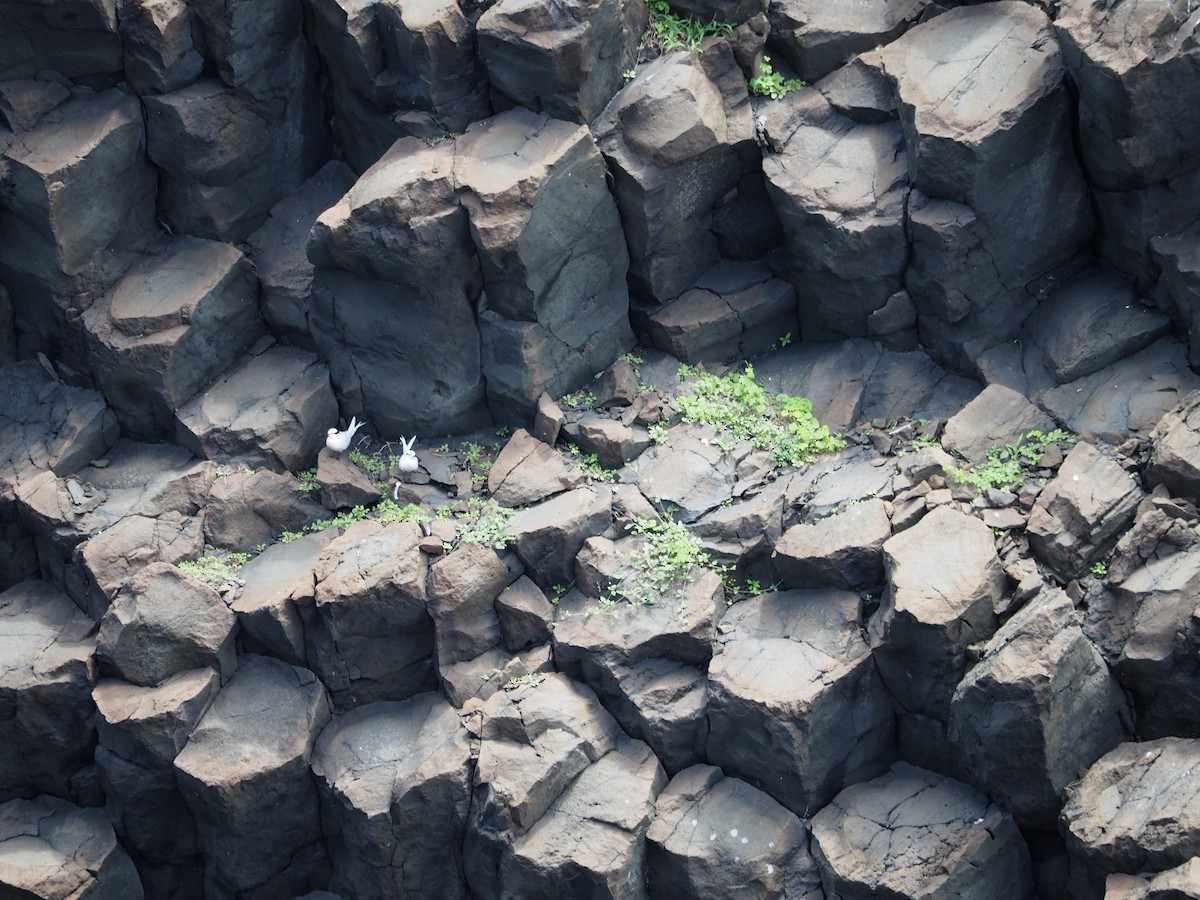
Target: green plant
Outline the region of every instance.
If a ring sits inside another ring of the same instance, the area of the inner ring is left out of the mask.
[[[455,534],[458,541],[490,546],[498,550],[503,549],[514,539],[507,531],[507,524],[513,514],[512,510],[501,506],[493,500],[472,496],[464,503],[454,506],[444,506],[437,509],[436,519],[455,522]]]
[[[685,422],[713,425],[728,432],[736,439],[749,441],[759,448],[768,450],[778,465],[799,465],[810,462],[819,454],[839,450],[845,446],[845,440],[819,423],[813,414],[811,402],[805,398],[782,394],[770,395],[755,381],[753,367],[748,364],[743,373],[733,372],[720,377],[685,366],[680,368],[680,377],[690,380],[692,392],[678,395],[675,404]]]
[[[614,607],[621,601],[635,607],[671,599],[683,599],[688,586],[696,580],[698,570],[706,569],[721,572],[724,568],[717,565],[684,523],[669,518],[662,520],[638,519],[626,527],[632,534],[643,538],[627,562],[627,573],[599,599],[601,606]]]
[[[1102,561],[1098,561],[1093,563],[1089,570],[1092,575],[1101,578],[1107,576],[1108,570],[1106,563]]]
[[[782,587],[779,583],[764,586],[760,580],[751,578],[740,583],[735,577],[732,568],[728,567],[721,572],[722,581],[727,606],[740,601],[760,596],[766,593],[777,591]]]
[[[713,37],[729,36],[733,31],[733,24],[713,19],[707,23],[688,15],[681,15],[673,13],[667,0],[651,0],[647,3],[649,11],[649,30],[643,41],[656,47],[664,53],[678,50],[697,51],[704,40]]]
[[[650,424],[647,428],[649,438],[656,444],[661,444],[666,442],[668,435],[668,425],[661,421]]]
[[[581,470],[595,481],[603,483],[612,483],[616,481],[617,475],[616,470],[605,468],[600,462],[597,453],[582,454],[581,450],[578,446],[571,444],[567,447],[568,452],[576,458]]]
[[[432,521],[433,516],[415,504],[409,503],[402,507],[390,498],[385,498],[374,508],[372,517],[384,524],[409,522],[410,523],[420,524]]]
[[[369,454],[356,447],[350,450],[349,455],[350,461],[356,464],[375,480],[382,479],[386,473],[385,463],[379,454]]]
[[[1055,429],[1047,433],[1037,430],[1029,431],[1022,437],[1004,446],[994,446],[987,449],[984,462],[968,468],[951,467],[946,470],[957,483],[970,483],[983,492],[990,488],[1006,489],[1020,482],[1039,464],[1046,449],[1050,444],[1061,442],[1074,442],[1074,437],[1062,429]]]
[[[302,492],[311,493],[318,491],[320,486],[316,479],[316,468],[311,468],[299,473],[298,479],[300,483],[299,488]]]
[[[623,70],[622,75],[623,80],[626,82],[632,81],[636,76],[636,69],[629,69]]]
[[[237,573],[250,559],[249,553],[219,550],[193,560],[179,562],[176,567],[182,572],[214,588],[218,588],[236,577]]]
[[[750,78],[748,84],[751,92],[775,100],[783,99],[787,94],[806,86],[802,79],[784,79],[782,73],[776,71],[770,63],[770,57],[764,54],[759,70],[759,74]]]
[[[594,393],[581,390],[563,396],[560,401],[568,407],[572,409],[576,409],[582,407],[590,407],[595,405],[597,399]]]

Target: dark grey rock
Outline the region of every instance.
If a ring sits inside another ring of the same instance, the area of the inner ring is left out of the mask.
[[[555,7],[501,0],[484,11],[476,26],[478,48],[493,92],[510,103],[566,120],[587,123],[594,119],[624,84],[623,74],[637,63],[639,42],[649,23],[645,7],[608,0],[578,0]]]
[[[548,394],[543,393],[538,399],[534,417],[533,436],[551,446],[556,443],[560,430],[565,421],[565,415],[561,409]]]
[[[860,900],[887,895],[903,898],[938,896],[968,896],[999,899],[1030,900],[1035,896],[1029,853],[1012,817],[975,790],[952,779],[899,762],[886,775],[849,787],[812,819],[813,851],[825,886],[845,900]]]
[[[118,24],[124,51],[123,63],[127,81],[139,94],[168,92],[181,88],[200,77],[204,64],[203,50],[204,42],[193,12],[184,0],[129,0],[117,4]]]
[[[1152,452],[1144,475],[1149,486],[1161,484],[1177,496],[1200,497],[1200,417],[1200,393],[1193,392],[1183,397],[1178,406],[1166,413],[1158,422],[1151,433]]]
[[[1001,385],[994,384],[987,387],[958,413],[947,421],[941,441],[946,450],[955,451],[974,463],[985,462],[988,448],[1005,446],[1015,441],[1023,441],[1028,432],[1036,430],[1048,433],[1056,428],[1056,422],[1019,393]]]
[[[513,654],[500,647],[493,648],[472,659],[441,667],[439,671],[442,689],[450,703],[465,712],[478,710],[484,702],[499,691],[556,671],[549,645],[543,645]]]
[[[12,132],[24,132],[34,127],[48,113],[70,98],[71,92],[56,80],[14,79],[0,83],[0,117]]]
[[[536,438],[524,429],[517,429],[496,458],[488,473],[488,490],[495,502],[508,507],[518,507],[538,502],[561,492],[579,487],[583,481],[582,473],[570,467],[561,454],[555,451],[551,445]]]
[[[1081,631],[1081,618],[1063,591],[1043,591],[1005,623],[989,641],[982,660],[966,674],[952,697],[949,735],[952,745],[963,759],[971,781],[1003,805],[1023,827],[1053,831],[1061,807],[1063,791],[1091,765],[1125,738],[1126,699],[1099,653]]]
[[[841,512],[809,524],[798,524],[787,530],[776,545],[773,564],[786,588],[831,587],[854,591],[876,591],[883,583],[883,544],[891,535],[891,525],[882,500],[876,499],[850,505]]]
[[[505,648],[513,652],[548,641],[550,634],[549,627],[554,615],[554,607],[533,581],[523,574],[503,590],[495,600],[495,607]]]
[[[6,736],[0,747],[0,798],[31,797],[40,793],[72,798],[72,776],[89,764],[95,742],[95,707],[89,694],[96,679],[94,624],[61,592],[45,582],[28,580],[0,593],[0,658],[5,659],[0,679],[0,726]]]
[[[808,817],[848,785],[882,773],[895,758],[895,728],[892,705],[861,633],[861,598],[848,592],[829,589],[822,591],[789,591],[747,600],[735,605],[721,622],[719,644],[709,668],[707,760],[764,791],[798,815]]]
[[[567,585],[575,581],[575,557],[587,538],[605,531],[611,522],[612,490],[603,485],[575,489],[519,511],[509,520],[507,530],[513,537],[516,552],[527,569],[528,576],[545,592],[557,585]]]
[[[336,710],[383,700],[400,700],[433,687],[434,624],[426,607],[427,561],[419,549],[421,534],[417,526],[407,523],[383,525],[369,519],[353,525],[324,549],[316,570],[316,623],[305,631],[307,660],[329,691]]]
[[[883,68],[881,51],[875,49],[860,54],[822,78],[814,85],[834,108],[843,115],[857,122],[868,124],[878,124],[897,117],[897,101]]]
[[[435,648],[439,671],[459,661],[470,660],[501,642],[501,625],[495,609],[496,599],[509,584],[509,572],[494,548],[476,543],[462,542],[452,551],[430,565],[427,583],[428,598],[427,609],[433,620]]]
[[[191,0],[190,7],[202,27],[208,55],[213,61],[222,80],[232,87],[255,86],[259,76],[269,69],[278,66],[300,34],[303,21],[303,8],[290,0],[271,0],[256,3],[252,8],[245,4],[223,0]]]
[[[300,471],[313,465],[324,442],[330,422],[337,419],[338,407],[330,384],[328,367],[309,352],[277,344],[258,355],[247,356],[177,410],[176,440],[200,457],[223,463],[252,467],[265,466],[275,470]]]
[[[1189,363],[1194,367],[1200,366],[1200,257],[1197,252],[1200,247],[1200,225],[1195,225],[1177,234],[1157,236],[1151,240],[1151,256],[1158,270],[1158,277],[1153,296],[1156,305],[1171,315],[1181,332],[1187,334]]]
[[[37,4],[20,2],[8,10],[7,26],[0,40],[0,59],[4,59],[4,68],[0,70],[0,80],[32,77],[37,71],[54,70],[69,78],[96,79],[102,82],[117,78],[121,72],[122,60],[121,40],[118,34],[115,4],[97,0],[71,0],[49,11]]]
[[[380,500],[386,488],[385,483],[372,481],[367,472],[349,459],[348,455],[337,453],[324,446],[319,452],[314,479],[320,488],[320,502],[329,510],[351,509],[357,506],[372,506]]]
[[[638,487],[644,495],[660,504],[671,503],[679,520],[690,523],[719,506],[731,496],[735,460],[718,446],[716,430],[712,426],[678,425],[669,430],[667,441],[653,446],[639,457],[630,467],[636,474]],[[742,453],[750,449],[748,445],[743,445]]]
[[[1200,823],[1197,818],[1200,769],[1195,766],[1199,744],[1196,739],[1164,738],[1142,743],[1123,743],[1096,762],[1079,782],[1069,787],[1061,821],[1069,855],[1087,871],[1093,891],[1101,891],[1106,875],[1113,873],[1154,873],[1173,868],[1200,854]]]
[[[1200,858],[1194,857],[1181,865],[1151,876],[1111,874],[1106,878],[1106,897],[1115,895],[1133,900],[1192,900],[1200,896]]]
[[[647,884],[650,897],[663,899],[683,896],[713,900],[734,895],[750,898],[788,897],[797,900],[817,900],[824,896],[808,846],[808,831],[798,817],[765,794],[736,778],[725,777],[719,769],[699,764],[678,773],[658,797],[654,818],[647,836]]]
[[[31,800],[13,800],[0,806],[0,890],[14,897],[126,898],[140,900],[145,896],[137,871],[129,856],[116,839],[112,826],[103,810],[80,808],[57,798],[42,796]]]
[[[137,685],[153,686],[188,669],[210,666],[218,670],[223,679],[229,679],[237,665],[234,645],[236,618],[212,588],[184,574],[174,566],[158,562],[143,568],[119,594],[104,614],[97,637],[97,659],[101,670]]]
[[[327,517],[326,509],[301,491],[299,482],[292,475],[281,475],[266,469],[250,473],[235,471],[217,478],[209,495],[204,517],[204,533],[210,545],[242,552],[250,552],[277,539],[284,532],[301,532],[309,525]]]
[[[197,822],[200,845],[205,857],[205,880],[209,891],[234,895],[262,889],[273,896],[293,896],[327,883],[330,869],[321,834],[318,795],[309,766],[313,743],[331,716],[325,688],[310,671],[265,657],[245,656],[235,677],[223,688],[174,762],[179,786]]]
[[[323,825],[330,841],[333,873],[329,886],[344,896],[364,899],[396,897],[417,891],[431,898],[454,900],[468,896],[463,878],[461,852],[470,801],[473,770],[469,737],[454,709],[439,694],[423,693],[402,702],[373,703],[334,718],[321,733],[313,749],[311,765],[321,797]]]

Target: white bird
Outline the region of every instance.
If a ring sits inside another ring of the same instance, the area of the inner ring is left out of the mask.
[[[416,439],[415,435],[409,440],[405,440],[402,435],[400,439],[404,449],[398,464],[398,467],[401,472],[409,473],[417,471],[419,467],[419,460],[413,449]]]
[[[366,423],[356,421],[356,417],[352,417],[350,425],[346,430],[340,431],[336,428],[330,428],[327,433],[326,446],[331,450],[338,453],[344,453],[349,447],[357,430]]]

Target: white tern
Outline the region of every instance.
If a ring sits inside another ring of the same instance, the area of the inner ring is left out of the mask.
[[[331,450],[338,453],[343,453],[348,449],[356,432],[365,423],[356,421],[356,417],[352,417],[349,428],[340,432],[337,428],[330,428],[327,433],[326,446]]]

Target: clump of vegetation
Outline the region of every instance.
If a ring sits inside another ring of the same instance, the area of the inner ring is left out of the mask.
[[[677,50],[697,51],[707,38],[729,36],[733,31],[733,25],[713,18],[708,24],[690,15],[680,15],[673,12],[667,0],[650,0],[648,7],[650,16],[648,33],[642,42],[652,44],[661,52],[669,52]]]
[[[384,479],[386,473],[386,465],[381,455],[376,453],[369,454],[356,447],[349,450],[349,460],[361,468],[376,481]]]
[[[238,572],[250,559],[249,553],[220,550],[196,559],[177,563],[177,568],[184,573],[216,589],[236,578]]]
[[[805,81],[798,79],[787,79],[770,64],[770,57],[764,54],[759,70],[759,74],[750,78],[748,84],[752,93],[775,100],[781,100],[788,94],[805,86]]]
[[[300,491],[307,493],[313,493],[319,490],[320,486],[316,479],[316,468],[311,468],[299,473]]]
[[[1039,465],[1047,447],[1057,442],[1074,442],[1073,436],[1061,429],[1055,429],[1047,433],[1037,430],[1029,431],[1022,437],[1004,446],[994,446],[987,449],[985,462],[967,468],[951,467],[947,471],[957,483],[970,483],[983,492],[990,488],[1006,489],[1022,481]]]
[[[513,540],[513,536],[507,531],[507,525],[513,514],[512,510],[500,505],[493,500],[472,496],[464,503],[453,506],[448,505],[438,508],[436,520],[455,522],[455,538],[460,542],[479,544],[501,550],[508,546]]]
[[[390,498],[386,498],[372,507],[358,505],[348,510],[344,510],[329,518],[316,520],[298,531],[284,531],[280,537],[281,542],[288,543],[299,539],[308,534],[319,532],[332,527],[344,529],[369,518],[379,521],[384,524],[404,522],[419,524],[431,521],[433,517],[418,506],[410,503],[402,507]]]
[[[678,395],[675,404],[685,422],[713,425],[737,439],[749,441],[758,448],[768,450],[777,464],[796,466],[810,462],[819,454],[836,451],[845,447],[845,440],[817,422],[809,399],[781,394],[771,395],[755,381],[753,367],[748,364],[743,372],[733,372],[720,377],[686,366],[680,367],[680,377],[691,381],[692,392]]]
[[[1101,561],[1097,561],[1091,565],[1089,572],[1094,576],[1098,578],[1103,578],[1107,576],[1108,572],[1108,568],[1105,562]]]
[[[617,475],[616,470],[606,468],[601,464],[597,453],[583,454],[578,446],[571,444],[567,448],[568,452],[574,457],[582,470],[594,481],[604,483],[612,483],[616,481]]]
[[[600,599],[601,605],[612,606],[623,601],[634,607],[682,598],[701,570],[723,571],[683,522],[670,519],[661,520],[639,519],[627,526],[631,533],[644,539],[628,561],[628,573]]]

